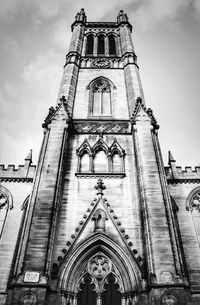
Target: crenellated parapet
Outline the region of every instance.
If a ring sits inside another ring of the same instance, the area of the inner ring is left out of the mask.
[[[34,177],[36,169],[36,165],[31,165],[32,161],[32,151],[30,151],[30,152],[25,159],[25,161],[24,165],[19,165],[16,169],[15,165],[9,164],[6,168],[4,164],[0,164],[0,182],[33,182]]]
[[[168,167],[165,167],[165,172],[168,183],[172,184],[177,183],[199,183],[200,181],[200,166],[198,166],[193,169],[192,167],[188,166],[187,166],[183,169],[182,167],[178,166],[176,166],[176,161],[173,157],[170,151],[169,150],[168,161]]]
[[[175,169],[176,173],[176,177],[174,177],[174,169],[172,170],[173,169],[169,166],[167,167],[165,167],[165,169],[166,177],[169,183],[187,183],[200,182],[200,166],[193,168],[188,166],[184,168],[183,168],[180,166],[176,166]]]

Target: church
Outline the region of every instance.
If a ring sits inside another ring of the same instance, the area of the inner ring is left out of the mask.
[[[163,162],[158,136],[159,126],[151,110],[145,102],[138,65],[131,34],[132,28],[126,13],[121,9],[115,22],[88,22],[84,9],[81,9],[71,27],[72,35],[56,105],[50,108],[42,126],[43,130],[43,139],[37,165],[32,165],[32,151],[28,154],[23,165],[0,166],[0,305],[200,305],[200,166],[194,169],[177,167],[175,160],[170,152],[167,167]]]

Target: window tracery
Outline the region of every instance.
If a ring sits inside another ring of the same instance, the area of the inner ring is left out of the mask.
[[[87,266],[85,271],[86,273],[81,280],[79,285],[80,289],[78,293],[78,305],[83,305],[90,304],[95,305],[99,304],[98,300],[99,298],[100,303],[113,305],[118,304],[116,305],[121,305],[121,281],[118,275],[114,266],[109,258],[101,252],[98,252],[92,257],[88,260]],[[107,303],[107,302],[112,290],[112,300]],[[85,304],[85,299],[87,301]]]
[[[101,79],[96,81],[93,87],[93,96],[92,111],[92,115],[95,116],[110,116],[111,114],[111,94],[110,85],[107,80]]]
[[[191,212],[192,220],[193,220],[194,228],[197,240],[200,247],[200,190],[199,188],[195,190],[194,190],[190,196],[189,199],[189,203],[188,208]]]
[[[5,224],[7,218],[8,210],[13,208],[12,199],[11,195],[5,188],[1,187],[0,188],[0,238],[1,238]]]
[[[93,80],[87,87],[86,89],[89,90],[89,116],[98,116],[96,117],[102,116],[106,117],[107,116],[109,117],[113,115],[112,106],[114,105],[116,97],[116,88],[112,83],[111,81],[104,77],[97,77],[99,78]]]
[[[104,140],[100,137],[96,143],[95,143],[92,148],[86,138],[83,143],[77,150],[78,160],[78,164],[77,171],[80,173],[88,172],[89,173],[125,173],[125,167],[124,165],[125,161],[125,152],[119,144],[115,138],[110,148]]]

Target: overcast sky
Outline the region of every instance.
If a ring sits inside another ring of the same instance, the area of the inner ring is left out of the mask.
[[[133,26],[133,39],[138,60],[147,106],[153,109],[156,118],[160,126],[159,135],[164,161],[167,166],[167,153],[169,149],[177,161],[177,165],[188,166],[200,165],[200,48],[200,0],[98,0],[75,1],[61,0],[0,0],[0,94],[0,111],[1,115],[0,124],[0,163],[22,165],[26,156],[31,148],[33,149],[33,160],[36,164],[42,137],[42,130],[41,125],[48,112],[48,108],[55,105],[71,34],[70,26],[73,22],[76,14],[81,8],[85,8],[88,21],[116,21],[116,17],[121,7],[128,14],[130,22]]]

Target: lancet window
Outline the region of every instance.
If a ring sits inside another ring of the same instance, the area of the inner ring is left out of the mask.
[[[94,80],[87,86],[87,90],[89,90],[89,116],[109,116],[109,117],[113,115],[112,106],[115,102],[116,91],[116,87],[111,83],[111,81],[104,77],[98,77],[98,78]]]
[[[94,38],[93,34],[91,34],[87,36],[87,43],[86,50],[86,54],[91,55],[93,54],[94,50]]]
[[[109,35],[108,39],[109,43],[109,55],[116,55],[116,46],[115,39],[114,35]]]
[[[107,80],[101,79],[94,84],[93,91],[93,95],[92,114],[94,116],[110,116],[111,114],[111,94],[110,85]]]
[[[109,147],[105,141],[100,137],[99,140],[95,143],[93,147],[91,147],[87,139],[85,139],[82,145],[77,149],[78,161],[78,165],[77,172],[80,173],[124,173],[125,171],[124,163],[125,155],[125,151],[121,147],[115,138],[113,144]]]
[[[105,53],[105,38],[103,34],[99,34],[101,35],[98,35],[98,50],[97,48],[98,52],[98,55],[104,55]]]
[[[84,50],[85,48],[85,55],[102,56],[110,56],[117,55],[117,36],[111,33],[107,35],[102,33],[95,35],[92,33],[90,33],[90,34],[86,36],[85,41]]]

